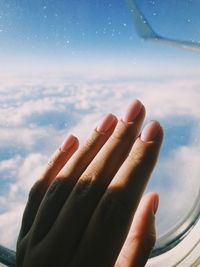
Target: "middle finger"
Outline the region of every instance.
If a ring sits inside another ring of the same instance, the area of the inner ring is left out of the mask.
[[[74,188],[67,201],[61,210],[57,219],[50,232],[49,238],[55,241],[52,243],[59,241],[63,250],[64,251],[68,251],[68,255],[72,255],[76,246],[80,239],[82,234],[86,227],[94,210],[96,207],[101,197],[114,176],[126,158],[132,146],[140,131],[141,126],[145,116],[145,109],[141,102],[137,100],[131,103],[122,120],[119,121],[113,133],[106,143],[82,175]],[[68,242],[65,242],[67,238]]]

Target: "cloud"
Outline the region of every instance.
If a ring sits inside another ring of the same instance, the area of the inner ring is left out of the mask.
[[[160,233],[173,225],[177,220],[177,212],[181,216],[191,208],[190,204],[187,200],[191,195],[195,196],[193,184],[198,185],[200,147],[197,138],[200,115],[199,102],[199,90],[200,82],[199,78],[191,79],[176,77],[167,78],[159,77],[150,77],[145,79],[141,76],[129,77],[128,76],[110,80],[105,77],[96,77],[77,80],[69,77],[61,76],[54,79],[43,77],[39,80],[22,80],[5,83],[1,81],[0,94],[0,173],[2,178],[1,183],[2,187],[0,199],[0,243],[13,248],[17,237],[22,214],[29,190],[55,149],[59,146],[69,133],[77,135],[82,144],[101,118],[108,112],[112,112],[121,117],[126,107],[134,97],[141,99],[146,107],[148,119],[159,119],[164,123],[168,120],[168,126],[176,124],[178,128],[181,120],[187,128],[187,119],[192,120],[196,126],[190,129],[190,137],[187,144],[176,143],[168,154],[164,153],[156,172],[152,185],[153,190],[157,189],[161,194],[161,205],[158,217]],[[168,214],[168,220],[162,220],[164,214]],[[171,203],[175,203],[172,210]]]
[[[21,223],[20,219],[22,216],[24,208],[24,205],[20,205],[18,202],[14,207],[14,202],[13,204],[13,208],[9,210],[8,210],[4,213],[0,214],[0,225],[1,241],[1,245],[3,245],[13,249],[15,249],[17,238],[17,234],[19,231]]]
[[[157,215],[158,225],[158,234],[162,235],[179,223],[184,221],[182,220],[187,217],[187,216],[193,208],[194,204],[195,204],[199,197],[199,179],[200,167],[199,163],[200,151],[200,144],[193,144],[190,146],[182,146],[171,152],[168,157],[163,159],[158,166],[157,171],[155,175],[156,179],[156,182],[154,181],[153,189],[157,191],[160,195],[160,208]]]
[[[13,249],[15,249],[15,246],[20,227],[22,215],[24,209],[24,205],[27,200],[28,193],[30,189],[43,169],[47,161],[47,157],[38,153],[36,154],[28,154],[25,158],[17,156],[17,157],[7,160],[2,161],[0,165],[0,172],[8,176],[12,176],[12,180],[8,181],[8,190],[1,195],[0,200],[0,205],[1,209],[0,216],[0,231],[1,235],[0,239],[0,243]]]

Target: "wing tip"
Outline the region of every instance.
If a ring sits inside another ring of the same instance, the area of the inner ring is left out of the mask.
[[[160,37],[153,29],[150,25],[148,21],[142,12],[139,8],[134,0],[126,0],[129,8],[129,10],[133,18],[136,30],[139,36],[144,39],[159,39]]]

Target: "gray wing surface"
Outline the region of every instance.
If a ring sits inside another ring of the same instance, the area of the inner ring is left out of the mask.
[[[188,50],[195,52],[200,52],[200,43],[196,42],[172,39],[163,37],[155,32],[144,15],[139,8],[136,3],[135,0],[126,0],[137,32],[139,36],[145,40],[149,40],[165,44],[170,46]]]

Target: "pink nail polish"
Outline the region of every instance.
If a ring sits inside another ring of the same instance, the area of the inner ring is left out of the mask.
[[[129,122],[133,122],[136,119],[140,112],[142,107],[142,103],[138,100],[134,100],[128,107],[128,108],[126,112],[123,117],[123,121],[127,123]]]
[[[153,141],[156,137],[160,129],[160,125],[157,121],[154,121],[150,122],[150,123],[146,125],[141,134],[141,140],[145,142]]]
[[[67,152],[67,150],[71,148],[75,143],[76,142],[76,138],[72,135],[68,136],[61,146],[61,150],[65,152]]]
[[[105,133],[112,127],[114,123],[117,119],[116,118],[113,114],[109,113],[111,114],[106,115],[99,124],[96,129],[97,131],[101,133]]]

